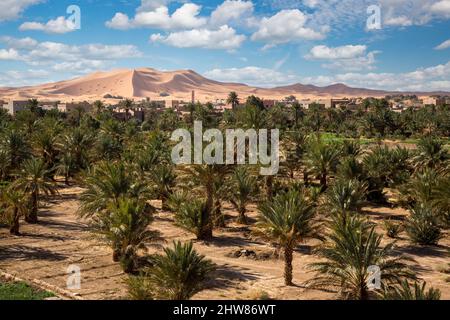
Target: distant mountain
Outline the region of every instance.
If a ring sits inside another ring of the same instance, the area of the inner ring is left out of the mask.
[[[107,95],[116,97],[161,99],[166,96],[170,99],[179,99],[190,100],[192,91],[195,91],[196,99],[203,101],[208,101],[226,98],[229,92],[235,91],[242,97],[250,95],[256,95],[266,98],[278,99],[290,95],[304,96],[305,98],[320,97],[351,97],[384,96],[390,94],[399,93],[361,88],[352,88],[342,84],[336,84],[326,87],[298,84],[273,88],[259,88],[237,83],[225,83],[208,79],[192,70],[187,70],[164,72],[149,68],[133,69],[123,69],[106,72],[98,72],[85,76],[70,80],[34,86],[19,88],[0,88],[0,98],[23,99],[35,98],[53,100],[92,100],[101,99]],[[414,93],[420,95],[445,94],[441,92],[431,93]]]

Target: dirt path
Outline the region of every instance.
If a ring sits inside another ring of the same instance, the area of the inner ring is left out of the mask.
[[[118,264],[112,262],[110,249],[101,245],[89,232],[86,224],[77,219],[76,213],[79,204],[77,198],[82,190],[78,188],[67,188],[59,190],[61,195],[40,212],[40,225],[22,225],[23,237],[10,237],[4,229],[0,229],[0,269],[28,280],[36,279],[66,289],[67,269],[71,264],[81,267],[82,277],[81,289],[73,291],[85,299],[118,299],[126,296],[126,289],[123,281],[126,277]],[[214,241],[208,244],[201,242],[195,242],[195,248],[218,265],[214,281],[210,283],[208,289],[198,294],[194,299],[255,299],[264,294],[277,299],[331,299],[335,297],[334,293],[315,290],[307,290],[300,285],[314,275],[306,271],[306,265],[316,259],[311,253],[311,242],[300,246],[294,256],[294,282],[299,286],[288,288],[283,285],[283,262],[277,259],[261,260],[256,261],[245,257],[238,258],[230,257],[231,253],[244,249],[269,254],[273,252],[273,248],[266,243],[254,241],[247,229],[231,224],[229,228],[216,232]],[[400,250],[416,258],[415,268],[421,277],[442,291],[443,298],[450,299],[450,285],[445,280],[449,275],[440,271],[449,261],[448,256],[449,242],[447,237],[441,247],[420,249],[409,246],[406,240],[399,241]],[[173,240],[193,240],[192,234],[174,226],[172,217],[166,213],[158,213],[152,228],[159,230],[169,246]],[[395,212],[371,208],[370,213],[376,218],[402,212]],[[230,207],[225,206],[225,213],[234,215]],[[249,214],[250,218],[255,218],[254,207]],[[151,247],[149,251],[154,252],[161,249]]]

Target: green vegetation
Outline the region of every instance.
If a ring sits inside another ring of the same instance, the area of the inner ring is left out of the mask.
[[[367,99],[356,109],[327,109],[315,103],[305,110],[290,97],[291,103],[266,108],[262,99],[253,96],[243,99],[232,92],[227,99],[234,109],[220,114],[211,104],[188,104],[181,113],[176,109],[160,110],[150,103],[125,100],[119,103],[126,112],[125,119],[120,120],[109,107],[97,101],[91,113],[78,109],[67,114],[39,109],[38,101],[30,101],[28,108],[12,117],[0,109],[0,222],[14,236],[20,236],[21,222],[37,223],[45,202],[58,196],[57,190],[65,185],[75,185],[83,188],[78,215],[88,220],[92,233],[113,249],[112,260],[120,264],[124,271],[131,274],[129,285],[131,296],[136,299],[188,299],[204,287],[204,281],[213,274],[210,262],[196,252],[192,244],[175,243],[173,249],[166,248],[163,255],[149,256],[145,249],[161,240],[154,230],[154,212],[174,220],[175,224],[190,232],[200,241],[207,243],[214,242],[217,229],[227,227],[231,220],[224,208],[233,208],[237,222],[251,234],[266,240],[281,251],[285,264],[284,280],[286,285],[293,285],[293,256],[300,243],[311,237],[324,241],[313,254],[322,261],[310,266],[315,274],[311,286],[335,289],[346,299],[365,299],[381,297],[369,291],[366,283],[369,265],[379,265],[384,275],[382,287],[387,297],[437,297],[436,292],[426,293],[422,287],[410,287],[412,277],[401,254],[392,255],[393,244],[381,245],[382,235],[377,234],[363,208],[377,205],[401,207],[409,212],[403,222],[385,221],[386,238],[396,238],[404,228],[411,246],[436,245],[448,231],[450,211],[450,158],[448,146],[450,142],[450,106],[427,106],[420,110],[408,109],[400,113],[393,112],[385,99]],[[258,176],[258,166],[196,165],[174,166],[169,157],[174,143],[170,138],[173,131],[180,128],[192,130],[194,121],[202,121],[204,129],[213,128],[223,131],[231,128],[256,129],[280,128],[281,169],[276,176]],[[132,117],[132,108],[144,108],[147,119],[142,123]],[[258,207],[259,218],[256,223],[248,217],[248,206]],[[161,208],[152,201],[158,200],[163,204]]]
[[[5,281],[0,279],[0,300],[43,300],[46,298],[53,297],[53,294],[42,290],[37,289],[25,283],[21,282],[15,282]]]

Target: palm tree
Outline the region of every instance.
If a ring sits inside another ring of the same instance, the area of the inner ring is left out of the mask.
[[[204,255],[199,255],[193,248],[193,243],[182,244],[181,242],[174,242],[173,249],[169,248],[164,248],[164,255],[156,255],[152,257],[152,262],[153,266],[147,270],[146,276],[152,285],[155,292],[155,296],[159,299],[176,300],[187,300],[203,289],[205,281],[214,269],[214,266],[211,261],[205,259]]]
[[[85,182],[86,190],[81,194],[80,199],[81,202],[80,211],[81,216],[92,216],[106,209],[112,202],[117,208],[119,204],[119,199],[124,197],[144,201],[148,199],[150,191],[145,181],[136,177],[134,172],[125,166],[123,162],[117,163],[112,163],[102,162],[96,166],[89,172]]]
[[[25,215],[27,207],[26,201],[23,193],[14,189],[10,187],[2,189],[0,195],[0,215],[7,223],[10,229],[10,234],[15,235],[20,235],[20,230],[19,232],[20,224],[20,218]]]
[[[129,110],[133,108],[133,104],[134,104],[133,100],[129,99],[126,99],[122,101],[122,105],[125,110],[126,116],[125,120],[128,121],[130,117],[129,116]]]
[[[113,248],[113,261],[120,261],[124,271],[128,273],[135,270],[136,264],[137,252],[141,249],[146,250],[145,243],[159,239],[159,235],[157,232],[148,230],[148,226],[152,223],[153,219],[150,210],[152,209],[146,203],[140,202],[135,199],[120,198],[117,206],[111,202],[104,214],[97,215],[93,220],[91,224],[95,232],[106,242]]]
[[[440,179],[439,179],[435,189],[433,191],[433,198],[432,205],[436,207],[439,212],[441,212],[443,222],[444,226],[450,226],[450,175],[448,175]]]
[[[95,109],[97,114],[99,114],[104,110],[105,106],[102,101],[98,100],[94,102],[94,109]]]
[[[268,201],[260,205],[259,209],[260,211],[259,221],[257,225],[259,233],[269,240],[277,242],[278,245],[284,249],[285,267],[284,276],[286,286],[293,286],[292,277],[292,270],[293,252],[297,244],[303,241],[307,238],[321,238],[319,234],[319,226],[314,220],[315,212],[311,203],[305,200],[304,196],[297,191],[288,191],[290,192],[280,194],[274,197],[272,201]]]
[[[440,230],[438,216],[435,212],[433,208],[428,205],[424,204],[419,204],[411,209],[411,213],[407,220],[405,225],[407,233],[413,242],[422,245],[436,245],[442,237],[441,228]]]
[[[172,166],[168,165],[158,165],[155,169],[151,171],[151,180],[154,182],[156,191],[158,197],[162,202],[162,209],[166,210],[168,209],[167,205],[167,201],[172,193],[176,183],[176,175],[174,171]]]
[[[197,199],[193,199],[185,198],[183,202],[176,205],[175,210],[175,220],[177,225],[182,228],[194,234],[198,240],[204,240],[204,230],[210,226],[206,225],[211,222],[205,218],[209,216],[208,215],[206,205],[204,201]]]
[[[0,143],[0,149],[8,155],[9,162],[8,166],[7,166],[9,170],[13,170],[19,168],[22,162],[29,157],[30,153],[30,148],[28,142],[25,137],[24,133],[16,129],[9,129],[5,130],[1,136]]]
[[[43,160],[35,158],[31,158],[23,163],[21,170],[19,171],[18,178],[13,184],[14,188],[22,191],[26,195],[30,197],[30,211],[26,216],[26,221],[30,223],[38,223],[38,211],[40,198],[41,194],[50,195],[56,194],[57,192],[53,183],[49,178],[49,170],[47,169]]]
[[[411,286],[407,280],[403,280],[398,286],[394,286],[389,290],[385,290],[380,296],[381,299],[386,300],[404,300],[408,301],[417,300],[440,300],[441,296],[440,290],[431,287],[426,291],[426,282],[423,282],[420,286],[420,284],[416,282]]]
[[[247,205],[250,201],[252,196],[256,194],[257,188],[257,178],[251,175],[249,171],[246,167],[240,167],[236,168],[231,178],[231,184],[229,192],[230,194],[228,198],[239,214],[237,222],[241,224],[247,224],[247,216],[246,218]]]
[[[69,153],[74,161],[75,166],[78,171],[89,168],[89,163],[90,155],[89,151],[93,144],[94,140],[92,135],[79,128],[75,128],[68,133],[62,137],[62,140],[59,145],[59,149],[63,153]]]
[[[414,161],[416,170],[426,168],[434,169],[438,169],[442,165],[446,163],[450,158],[448,151],[444,147],[443,143],[439,140],[431,136],[428,136],[421,139],[418,144],[418,150],[419,154],[412,160]]]
[[[316,174],[320,179],[320,183],[324,192],[328,186],[328,181],[327,179],[330,173],[336,171],[336,168],[339,162],[340,151],[333,145],[328,145],[317,139],[310,148],[307,154],[307,164],[310,169],[312,173]]]
[[[188,181],[190,185],[200,187],[204,193],[206,199],[205,208],[202,212],[202,229],[199,233],[199,239],[203,240],[207,240],[212,238],[213,223],[212,218],[215,189],[215,182],[219,180],[224,180],[230,169],[227,165],[193,165],[181,169],[184,174],[183,178]]]
[[[236,92],[230,92],[227,99],[227,103],[232,105],[232,108],[234,111],[239,104],[239,98]]]
[[[325,198],[325,202],[327,207],[333,215],[337,216],[341,216],[347,213],[352,212],[359,212],[361,208],[366,195],[367,190],[367,186],[363,183],[356,180],[352,180],[338,179],[333,186],[328,189]]]
[[[397,283],[401,278],[414,278],[413,274],[408,270],[406,263],[407,259],[401,256],[391,257],[394,247],[394,243],[381,247],[382,236],[375,234],[375,226],[369,224],[359,217],[354,215],[349,215],[344,223],[332,223],[332,230],[327,243],[315,252],[322,261],[308,265],[317,274],[306,284],[313,288],[338,290],[344,299],[366,300],[370,298],[369,280],[371,275],[370,266],[377,266],[381,272],[381,286],[385,288]]]
[[[69,153],[65,153],[61,155],[57,165],[55,167],[57,176],[58,175],[62,175],[64,177],[64,181],[67,186],[69,186],[70,182],[70,178],[72,178],[74,173],[76,169],[76,166],[73,158],[71,154]]]

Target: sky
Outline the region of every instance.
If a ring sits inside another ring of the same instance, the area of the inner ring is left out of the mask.
[[[450,0],[170,0],[1,0],[0,5],[0,87],[23,86],[65,80],[98,71],[106,71],[115,69],[148,67],[163,70],[192,69],[206,77],[219,81],[236,82],[263,87],[271,87],[299,83],[323,86],[340,83],[355,87],[363,87],[375,89],[425,91],[450,90]]]

